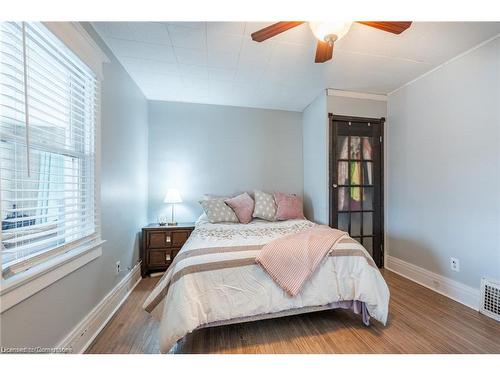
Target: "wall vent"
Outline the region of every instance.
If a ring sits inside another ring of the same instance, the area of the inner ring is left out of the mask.
[[[483,314],[492,318],[500,322],[500,282],[485,278],[481,278],[481,303],[479,311]]]

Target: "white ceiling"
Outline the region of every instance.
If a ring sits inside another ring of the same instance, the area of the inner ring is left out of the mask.
[[[500,22],[416,22],[402,34],[398,36],[355,23],[347,35],[335,44],[333,61],[322,64],[314,64],[315,40],[306,23],[260,44],[251,40],[249,34],[271,23],[239,22],[94,22],[94,27],[133,78],[148,99],[153,100],[178,101],[302,111],[322,89],[329,88],[369,93],[386,94],[457,55],[500,33]]]

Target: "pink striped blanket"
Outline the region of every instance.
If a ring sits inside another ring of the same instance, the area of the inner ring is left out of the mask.
[[[346,236],[348,233],[322,225],[309,229],[302,232],[285,236],[272,241],[263,246],[261,252],[256,258],[256,262],[261,265],[264,269],[275,281],[279,286],[292,296],[296,296],[300,291],[304,284],[316,270],[321,262],[332,249],[336,243]]]

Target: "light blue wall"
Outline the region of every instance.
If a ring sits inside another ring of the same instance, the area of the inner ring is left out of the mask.
[[[102,238],[106,240],[102,256],[3,313],[0,318],[1,324],[1,346],[42,347],[54,347],[77,325],[128,272],[126,267],[131,267],[138,261],[138,233],[147,220],[147,101],[139,89],[94,31],[90,25],[84,24],[85,28],[98,43],[112,61],[104,66],[104,79],[102,83],[101,163]],[[119,276],[115,275],[115,261],[121,261],[122,271]]]
[[[485,276],[500,278],[500,39],[497,39],[446,65],[390,95],[388,105],[388,210],[387,214],[388,250],[390,255],[476,288],[480,286],[480,277]],[[450,257],[459,257],[461,269],[459,273],[450,270]]]
[[[185,202],[176,206],[176,221],[195,221],[202,211],[198,201],[205,193],[224,194],[261,189],[268,192],[281,191],[302,195],[303,185],[301,113],[297,112],[198,104],[172,102],[150,101],[149,106],[149,205],[148,216],[150,222],[156,222],[158,214],[169,214],[169,207],[162,202],[167,188],[172,187],[178,188]]]
[[[305,214],[310,220],[327,225],[329,221],[328,194],[328,117],[326,89],[305,109],[302,115],[303,156],[304,190],[304,196]]]
[[[338,115],[373,118],[377,118],[386,117],[387,113],[387,101],[358,98],[335,96],[328,96],[327,101],[328,112]]]
[[[337,96],[327,96],[326,89],[305,109],[302,116],[303,136],[304,197],[305,213],[307,217],[316,222],[329,225],[329,124],[328,113],[350,116],[379,118],[386,116],[387,108],[387,103],[383,101]]]

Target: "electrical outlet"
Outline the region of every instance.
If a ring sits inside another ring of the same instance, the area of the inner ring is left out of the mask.
[[[118,262],[117,260],[116,265],[116,267],[115,272],[117,276],[120,272],[121,265],[119,260]]]
[[[451,257],[450,260],[450,264],[451,270],[458,272],[460,272],[460,262],[458,258]]]

